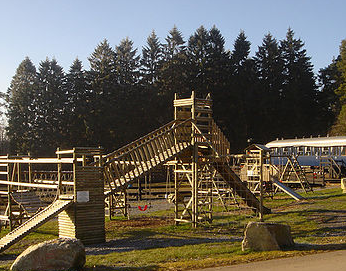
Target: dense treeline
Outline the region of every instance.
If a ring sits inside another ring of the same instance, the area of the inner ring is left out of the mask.
[[[140,54],[129,38],[124,39],[113,49],[106,39],[98,45],[89,57],[90,70],[85,70],[81,61],[76,59],[66,74],[54,58],[42,61],[37,69],[28,57],[24,59],[17,69],[7,93],[8,113],[8,135],[13,153],[32,153],[36,155],[52,155],[57,147],[66,148],[74,146],[102,146],[108,151],[115,149],[145,134],[171,120],[173,115],[172,101],[175,93],[182,97],[189,97],[194,89],[199,97],[204,97],[210,92],[214,102],[214,117],[231,142],[234,151],[242,150],[250,139],[255,142],[265,143],[278,137],[300,137],[327,133],[340,109],[346,119],[346,100],[345,79],[346,71],[342,71],[338,62],[346,62],[345,49],[338,59],[320,72],[319,79],[313,74],[313,67],[302,40],[295,37],[292,29],[288,29],[285,39],[278,41],[271,34],[267,34],[253,57],[249,57],[251,44],[242,30],[235,40],[233,50],[225,49],[225,39],[216,27],[207,30],[202,25],[186,40],[175,26],[169,33],[162,44],[153,30]],[[340,126],[343,119],[339,119],[335,126]],[[339,87],[339,92],[334,92]]]

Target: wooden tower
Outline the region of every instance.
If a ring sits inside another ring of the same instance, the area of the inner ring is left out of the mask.
[[[105,224],[104,191],[104,181],[102,172],[102,168],[98,165],[90,165],[90,162],[95,158],[99,161],[101,161],[101,149],[97,148],[94,149],[90,148],[74,148],[73,150],[63,151],[57,151],[58,156],[72,155],[74,163],[73,164],[73,175],[74,187],[73,194],[60,194],[58,199],[73,199],[74,204],[73,204],[67,209],[59,214],[58,218],[59,230],[59,237],[76,238],[80,239],[85,244],[92,244],[105,242]]]
[[[189,130],[191,141],[191,147],[175,158],[170,164],[174,166],[175,188],[175,223],[186,222],[192,223],[195,228],[199,222],[212,221],[213,195],[215,188],[214,178],[215,176],[215,169],[211,167],[216,158],[215,150],[212,150],[210,146],[218,143],[220,151],[223,147],[224,152],[229,151],[229,144],[227,140],[222,138],[215,139],[215,126],[212,117],[212,101],[209,95],[204,99],[199,99],[195,97],[195,93],[193,91],[191,97],[187,99],[179,99],[175,95],[174,106],[174,117],[175,121],[184,121],[192,119]],[[179,143],[179,136],[175,138],[176,143]]]

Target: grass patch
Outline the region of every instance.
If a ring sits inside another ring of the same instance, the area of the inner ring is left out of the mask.
[[[107,240],[115,240],[107,244],[116,251],[101,254],[91,251],[91,255],[88,255],[85,270],[151,270],[185,270],[234,264],[314,253],[329,250],[346,249],[346,213],[345,209],[346,195],[338,188],[332,189],[321,189],[313,192],[301,193],[306,199],[299,202],[292,199],[285,194],[277,194],[273,199],[265,197],[265,205],[272,209],[273,213],[265,216],[265,221],[282,223],[290,225],[295,242],[299,244],[294,250],[265,252],[241,251],[241,241],[246,224],[250,221],[258,220],[251,213],[238,211],[226,214],[216,213],[214,217],[213,223],[194,229],[188,224],[173,225],[171,210],[168,215],[163,210],[150,215],[143,215],[139,217],[133,217],[130,221],[120,217],[113,220],[106,219],[106,234]],[[57,221],[51,221],[42,226],[36,231],[0,255],[0,260],[9,256],[18,254],[31,244],[58,237]],[[0,270],[8,270],[10,263],[0,264]],[[4,229],[0,234],[2,236],[6,234]]]

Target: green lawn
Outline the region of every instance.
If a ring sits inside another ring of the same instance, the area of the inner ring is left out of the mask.
[[[160,212],[152,214],[151,218],[146,216],[130,221],[119,219],[110,221],[106,218],[106,235],[108,240],[113,239],[118,240],[113,242],[113,247],[125,248],[134,244],[134,250],[128,249],[118,252],[112,252],[102,255],[88,255],[85,270],[183,270],[224,265],[282,257],[286,257],[339,249],[346,249],[346,194],[342,194],[341,189],[337,188],[319,190],[302,195],[307,198],[299,203],[283,194],[276,195],[274,199],[266,198],[265,205],[273,209],[273,213],[265,216],[265,221],[285,223],[291,226],[292,234],[297,245],[295,250],[266,252],[241,251],[241,239],[247,222],[258,220],[248,213],[236,212],[222,216],[215,214],[213,224],[194,229],[187,225],[173,226],[171,213]],[[57,221],[52,221],[47,223],[15,245],[0,255],[0,259],[18,254],[31,244],[57,237]],[[1,266],[0,270],[8,270],[10,264]],[[165,216],[170,218],[165,222]],[[7,232],[2,231],[1,236]]]

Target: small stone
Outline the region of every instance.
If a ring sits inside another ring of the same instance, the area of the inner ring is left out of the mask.
[[[16,271],[55,271],[72,269],[76,270],[80,269],[84,266],[86,259],[84,246],[80,240],[69,238],[59,238],[31,246],[25,250],[22,254],[20,254],[11,266],[11,270]]]

